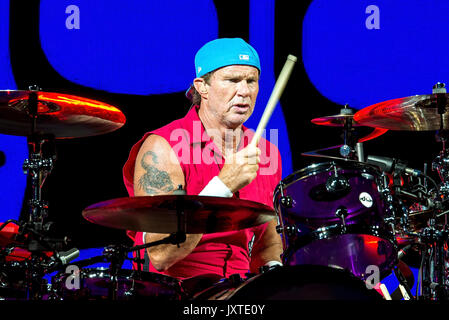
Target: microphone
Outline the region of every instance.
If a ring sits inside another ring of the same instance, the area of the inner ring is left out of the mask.
[[[46,265],[47,271],[52,270],[58,269],[58,268],[67,264],[75,259],[79,257],[79,250],[76,248],[72,248],[72,249],[55,253],[55,255],[51,257],[51,261]]]
[[[373,156],[371,155],[367,157],[366,162],[377,166],[383,171],[390,173],[399,172],[404,172],[415,177],[421,176],[423,175],[421,171],[411,168],[407,167],[407,163],[403,161],[398,159],[385,157],[381,156]]]
[[[79,251],[77,248],[73,248],[67,251],[57,253],[57,258],[61,261],[62,265],[64,265],[70,262],[79,257],[80,252]]]

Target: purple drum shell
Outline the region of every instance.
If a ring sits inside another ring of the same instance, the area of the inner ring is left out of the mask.
[[[349,191],[337,194],[332,194],[326,191],[325,185],[327,180],[333,175],[332,165],[330,162],[317,165],[312,165],[289,176],[283,180],[284,188],[284,195],[292,198],[292,207],[286,210],[288,216],[293,217],[298,221],[310,222],[318,226],[341,221],[335,215],[336,210],[343,205],[347,209],[348,213],[347,219],[350,220],[354,217],[362,213],[369,211],[382,212],[384,206],[379,193],[376,181],[378,172],[374,171],[371,167],[365,167],[351,166],[349,163],[342,167],[337,166],[338,170],[338,175],[344,177],[348,180],[350,187]],[[279,197],[279,190],[277,189],[276,197]],[[367,197],[368,199],[363,200],[363,196]]]
[[[344,269],[351,272],[359,278],[364,279],[372,275],[372,270],[369,266],[375,266],[379,268],[379,277],[383,278],[386,274],[393,266],[396,261],[396,248],[394,243],[382,238],[375,236],[363,234],[344,234],[324,239],[318,239],[296,249],[287,263],[289,265],[320,265]]]
[[[367,276],[366,271],[368,266],[377,266],[382,273],[389,272],[397,259],[397,249],[393,232],[384,219],[386,215],[386,206],[380,193],[378,185],[380,181],[380,172],[374,168],[357,162],[335,163],[328,162],[312,165],[294,173],[283,180],[275,190],[274,200],[279,212],[282,226],[294,226],[295,232],[283,232],[285,248],[283,256],[285,265],[318,265],[335,267],[344,269],[363,279]],[[336,173],[349,183],[350,187],[342,192],[328,192],[326,188],[326,181]],[[337,209],[346,208],[347,214],[344,220],[345,228],[340,218],[336,216]],[[281,206],[281,194],[291,198],[291,207]]]

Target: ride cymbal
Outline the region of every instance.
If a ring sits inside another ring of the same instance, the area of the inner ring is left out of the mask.
[[[178,231],[178,210],[184,212],[185,233],[210,233],[232,231],[253,227],[269,221],[275,217],[275,211],[268,206],[256,202],[234,198],[214,197],[190,195],[162,195],[158,196],[145,196],[113,199],[88,206],[82,213],[85,219],[95,224],[113,228],[136,231],[159,233],[173,233]]]

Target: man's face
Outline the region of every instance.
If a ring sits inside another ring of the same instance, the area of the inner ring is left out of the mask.
[[[207,103],[209,110],[216,118],[219,122],[230,128],[235,128],[247,120],[253,112],[259,88],[259,73],[258,69],[252,66],[240,65],[231,65],[219,69],[214,72],[207,87]]]

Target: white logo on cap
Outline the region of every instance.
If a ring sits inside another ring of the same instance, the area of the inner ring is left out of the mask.
[[[201,73],[199,72],[203,69],[200,67],[198,67],[198,69],[197,73]]]
[[[249,58],[249,55],[240,54],[239,57],[240,60],[249,60],[250,56]]]

